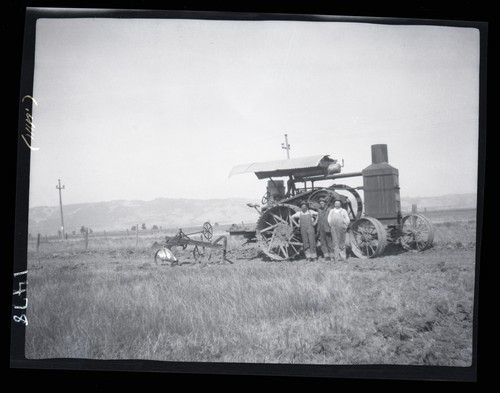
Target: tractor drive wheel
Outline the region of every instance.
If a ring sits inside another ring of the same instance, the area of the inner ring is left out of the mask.
[[[404,217],[402,223],[402,236],[398,239],[403,248],[408,251],[417,252],[424,251],[432,246],[435,232],[434,226],[425,216],[418,214],[411,214]]]
[[[362,259],[378,257],[384,250],[387,243],[385,227],[377,219],[370,217],[364,217],[357,220],[352,224],[350,232],[350,241],[352,252],[359,258],[364,258]]]
[[[274,260],[288,260],[298,255],[301,250],[303,245],[299,228],[293,221],[291,217],[293,214],[300,210],[297,206],[286,204],[278,204],[266,210],[259,218],[256,229],[257,243],[264,253]]]

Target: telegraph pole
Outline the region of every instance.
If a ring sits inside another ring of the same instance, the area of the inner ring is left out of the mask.
[[[289,146],[288,141],[287,134],[284,134],[285,138],[285,143],[282,143],[282,149],[286,149],[287,153],[287,159],[290,159],[290,152],[289,154],[290,148],[290,144]]]
[[[58,180],[58,185],[56,185],[56,189],[60,190],[59,191],[60,212],[61,218],[61,235],[63,240],[64,238],[65,233],[64,226],[63,214],[62,201],[62,195],[61,190],[65,189],[65,185],[61,186],[61,182],[59,178]]]

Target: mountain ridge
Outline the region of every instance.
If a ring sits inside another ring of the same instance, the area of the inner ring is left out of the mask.
[[[145,224],[148,229],[154,225],[165,228],[174,228],[192,226],[199,226],[206,221],[213,223],[226,224],[255,223],[258,217],[257,212],[252,208],[248,207],[246,203],[260,203],[249,198],[217,198],[209,199],[179,198],[168,198],[160,197],[148,201],[119,199],[119,200],[63,205],[65,228],[67,233],[78,232],[82,226],[99,231],[106,230],[110,231],[131,229],[132,226]],[[449,194],[431,197],[401,197],[401,203],[403,212],[411,211],[412,204],[416,204],[419,211],[430,210],[469,208],[476,208],[477,194]],[[30,233],[56,234],[60,227],[60,212],[58,206],[37,206],[29,209],[29,221],[28,225]]]

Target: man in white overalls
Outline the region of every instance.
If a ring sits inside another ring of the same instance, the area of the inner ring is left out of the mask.
[[[310,210],[307,203],[303,202],[301,205],[301,211],[298,212],[292,215],[292,219],[300,228],[304,251],[307,261],[313,261],[317,259],[316,246],[316,232],[314,227],[317,223],[318,219],[318,214],[315,210]],[[299,222],[296,222],[298,218]]]
[[[346,261],[345,242],[346,233],[350,220],[347,211],[342,208],[341,200],[336,200],[333,207],[330,211],[328,217],[328,222],[330,225],[334,249],[334,256],[335,260]]]

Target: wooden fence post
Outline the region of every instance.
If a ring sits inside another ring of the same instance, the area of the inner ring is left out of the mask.
[[[88,244],[89,232],[88,228],[86,228],[85,233],[85,250],[89,249],[88,248]]]
[[[106,241],[107,239],[107,234],[105,230],[104,229],[104,235]]]
[[[41,238],[41,235],[42,234],[38,233],[37,238],[36,251],[38,254],[39,250]]]
[[[136,249],[138,248],[138,244],[139,232],[139,226],[137,223],[136,228]]]
[[[417,213],[417,206],[416,204],[412,204],[412,213]]]

